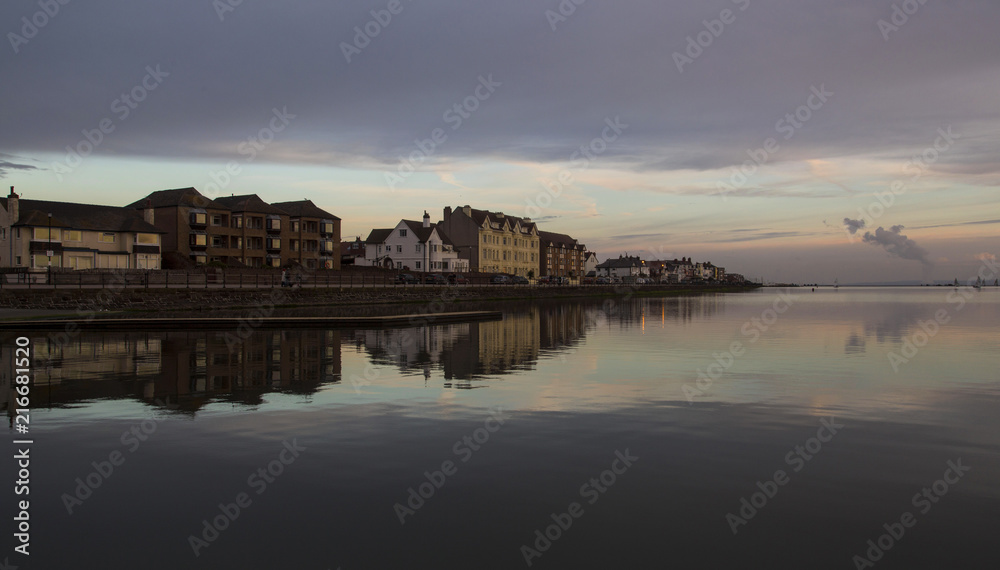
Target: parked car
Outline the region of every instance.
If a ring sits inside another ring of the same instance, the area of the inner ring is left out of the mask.
[[[596,278],[592,276],[587,276],[589,277],[584,277],[582,280],[582,284],[586,285],[589,284],[595,284],[596,282]]]
[[[409,284],[418,284],[419,280],[411,274],[407,273],[401,273],[396,276],[396,283]]]
[[[448,274],[447,281],[452,284],[469,284],[470,280],[462,274]]]
[[[512,283],[518,285],[528,285],[530,282],[526,277],[522,276],[513,276],[512,279]]]
[[[427,274],[424,281],[426,284],[443,285],[447,285],[448,283],[447,279],[443,275],[435,273]]]
[[[510,278],[506,275],[496,275],[492,277],[491,282],[493,284],[510,284],[511,282]]]
[[[612,283],[612,281],[610,277],[604,276],[600,276],[596,278],[595,283],[601,285],[607,285]]]

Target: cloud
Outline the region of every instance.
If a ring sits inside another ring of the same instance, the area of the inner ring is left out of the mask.
[[[8,170],[18,170],[27,171],[40,170],[38,167],[31,165],[12,162],[4,159],[5,157],[18,158],[4,153],[0,153],[0,178],[5,178]]]
[[[931,265],[928,251],[916,244],[916,242],[901,233],[903,226],[896,225],[887,230],[880,226],[874,233],[866,232],[862,238],[865,243],[882,247],[892,256],[903,259],[919,261],[926,266]]]
[[[847,228],[847,229],[851,235],[856,234],[859,230],[864,228],[867,223],[863,220],[854,220],[846,217],[843,219],[843,223]]]

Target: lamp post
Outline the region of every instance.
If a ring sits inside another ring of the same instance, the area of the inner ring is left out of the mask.
[[[52,258],[51,239],[52,214],[48,212],[48,247],[47,251],[48,267],[48,283],[51,284],[52,283],[51,272],[51,256]]]

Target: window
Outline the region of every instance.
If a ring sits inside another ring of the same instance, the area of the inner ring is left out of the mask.
[[[2,239],[6,240],[7,236],[6,228],[0,228],[0,239]]]
[[[483,244],[488,243],[488,236],[484,235],[483,236]]]
[[[231,240],[231,247],[238,249],[243,249],[243,238],[241,237],[232,237]]]
[[[396,265],[397,270],[401,270],[402,268],[402,262],[397,262]]]
[[[267,220],[267,230],[280,230],[281,224],[280,219],[275,218],[271,218]]]
[[[292,233],[293,232],[299,232],[300,228],[300,222],[297,220],[292,220],[290,224]]]
[[[402,253],[402,245],[397,245],[397,253]]]
[[[280,238],[267,238],[267,249],[281,249],[281,242]]]
[[[263,218],[259,217],[252,217],[248,219],[250,229],[263,229]]]
[[[415,245],[415,251],[418,253],[422,252],[421,251],[421,243],[420,245],[419,243]]]
[[[49,228],[39,228],[35,227],[33,235],[34,235],[33,239],[38,240],[49,240]],[[60,229],[51,229],[51,239],[56,241],[60,240]]]
[[[416,261],[415,264],[415,269],[420,270],[421,268],[421,263],[420,261]]]
[[[15,265],[20,266],[22,265],[22,257],[20,256],[16,256],[15,259]]]
[[[135,243],[140,244],[150,244],[154,245],[159,243],[159,234],[137,233],[135,239]]]
[[[64,241],[75,241],[77,242],[82,241],[82,232],[77,230],[67,230],[63,232]]]
[[[223,248],[227,247],[226,236],[214,235],[212,238],[212,246],[216,248]]]
[[[243,226],[243,216],[234,216],[231,221],[231,228],[241,229]]]
[[[189,245],[194,246],[207,246],[207,234],[190,234]]]
[[[438,245],[436,244],[432,244],[431,247],[431,251],[433,252],[437,252],[438,250]]]
[[[407,230],[405,229],[400,229],[399,232],[399,236],[402,237],[406,237],[407,235]]]
[[[300,248],[300,240],[293,239],[289,241],[290,250],[293,252],[298,252]]]
[[[330,234],[334,234],[334,224],[331,222],[324,222],[321,226],[322,233]]]
[[[223,224],[223,216],[220,214],[216,214],[212,216],[211,226],[222,226]]]
[[[190,224],[195,225],[206,225],[207,221],[207,214],[202,212],[190,212]]]
[[[105,243],[116,243],[116,234],[112,232],[104,232],[99,236],[99,241]]]

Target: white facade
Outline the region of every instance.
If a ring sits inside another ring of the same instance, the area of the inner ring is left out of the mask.
[[[381,242],[366,243],[366,251],[365,264],[383,267],[390,263],[393,269],[420,272],[468,272],[469,260],[461,259],[451,244],[442,239],[436,224],[430,224],[426,217],[423,224],[402,219]]]

